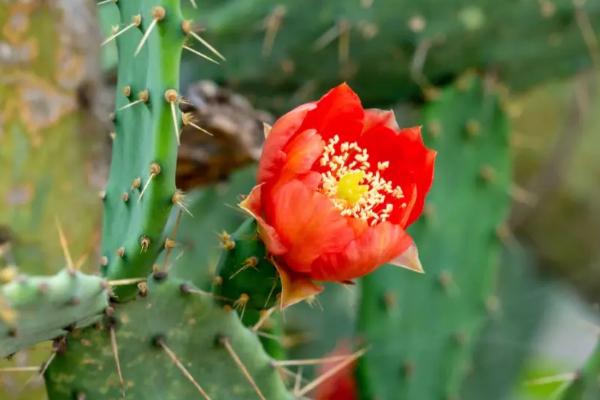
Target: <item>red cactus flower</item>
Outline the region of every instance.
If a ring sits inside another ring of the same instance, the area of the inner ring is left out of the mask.
[[[356,362],[353,362],[340,369],[336,370],[339,364],[345,361],[342,360],[336,363],[332,362],[323,363],[318,370],[317,376],[325,376],[330,373],[334,373],[320,385],[317,388],[315,392],[315,400],[356,400],[359,398],[358,391],[358,386],[355,379],[355,372]],[[352,357],[350,341],[344,340],[339,342],[334,350],[325,356],[325,358],[332,357]]]
[[[301,105],[280,118],[268,133],[259,166],[256,185],[240,206],[258,220],[260,234],[282,278],[282,308],[317,293],[322,289],[312,281],[329,281],[344,282],[362,276],[388,262],[422,272],[415,245],[405,229],[418,218],[422,211],[426,195],[432,183],[435,153],[424,146],[419,127],[398,129],[393,112],[374,109],[363,109],[359,98],[348,85],[342,84],[329,92],[318,101]]]

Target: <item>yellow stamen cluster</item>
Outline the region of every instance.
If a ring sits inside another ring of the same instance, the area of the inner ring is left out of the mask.
[[[405,198],[401,188],[381,176],[381,172],[390,167],[389,161],[378,161],[376,171],[372,173],[367,150],[362,148],[355,142],[340,142],[339,136],[335,135],[328,142],[320,159],[320,165],[327,169],[321,173],[322,179],[321,191],[330,197],[336,208],[341,211],[342,215],[361,219],[367,222],[372,226],[387,220],[394,209],[394,205],[386,201],[387,195],[400,199]],[[406,203],[402,203],[402,208],[406,207]]]

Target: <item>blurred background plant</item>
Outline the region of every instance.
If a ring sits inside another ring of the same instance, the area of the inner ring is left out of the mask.
[[[188,208],[194,218],[183,215],[178,240],[181,244],[176,275],[205,287],[219,259],[217,232],[234,231],[244,217],[233,207],[252,186],[254,169],[263,140],[262,126],[292,106],[311,100],[341,81],[347,80],[369,107],[393,108],[402,126],[423,124],[427,142],[440,152],[439,170],[426,219],[413,229],[418,241],[423,241],[426,278],[379,273],[352,287],[330,286],[313,307],[303,304],[286,311],[282,345],[294,357],[318,357],[333,350],[339,342],[363,341],[373,346],[356,371],[362,397],[388,399],[392,390],[408,399],[433,399],[437,392],[449,398],[538,400],[560,398],[594,349],[600,328],[597,304],[600,291],[600,112],[598,81],[600,77],[600,0],[477,1],[337,0],[332,1],[200,0],[182,3],[184,15],[200,23],[204,36],[228,58],[217,66],[185,51],[180,76],[185,103],[181,106],[208,135],[191,125],[184,128],[177,167],[177,187],[189,191]],[[104,188],[108,173],[112,125],[109,117],[116,90],[117,47],[113,41],[100,49],[101,38],[110,36],[120,17],[114,2],[0,0],[0,271],[7,276],[15,266],[30,274],[52,273],[64,262],[54,223],[60,219],[77,263],[88,273],[98,272],[101,205],[97,193]],[[0,397],[10,399],[43,399],[42,381],[26,375],[0,372]],[[32,351],[18,353],[3,366],[40,364],[47,357],[50,347],[43,344]],[[436,294],[436,284],[451,297],[455,289],[463,300],[457,305]],[[451,352],[443,346],[443,333],[451,336],[460,350]],[[389,323],[380,332],[373,328],[373,316]],[[477,175],[492,185],[483,191],[474,180]],[[390,350],[387,360],[376,346]],[[306,367],[303,374],[309,378],[316,372]]]

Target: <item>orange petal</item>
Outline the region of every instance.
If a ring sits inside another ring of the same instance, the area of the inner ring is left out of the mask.
[[[310,172],[313,165],[321,156],[325,145],[320,136],[314,129],[310,129],[297,134],[286,146],[284,152],[288,155],[282,167],[279,177],[277,181],[278,186],[295,178],[299,175],[303,175]]]
[[[420,273],[425,273],[421,263],[419,258],[417,246],[413,242],[405,251],[389,263],[395,266],[408,269]]]
[[[382,265],[394,259],[408,248],[413,242],[412,238],[398,225],[386,221],[365,230],[363,234],[349,243],[343,251],[336,253],[325,254],[314,262],[312,268],[312,277],[319,280],[339,282],[356,278],[371,272]]]
[[[257,176],[258,182],[262,183],[271,178],[275,175],[285,160],[286,155],[283,151],[284,147],[297,132],[302,124],[307,113],[316,108],[316,103],[307,103],[296,108],[286,114],[277,120],[270,130],[266,139],[259,165]]]
[[[258,224],[258,232],[266,247],[271,254],[279,255],[285,253],[287,249],[276,230],[264,220],[261,215],[261,185],[256,185],[251,191],[247,197],[243,201],[239,203],[239,207],[241,208],[252,217],[255,218]]]
[[[320,293],[323,289],[323,287],[317,285],[305,276],[287,270],[275,260],[271,260],[278,272],[281,280],[282,288],[280,299],[280,307],[282,310],[290,306]]]
[[[348,223],[347,218],[342,216],[327,196],[306,186],[302,181],[292,180],[271,193],[272,209],[269,214],[271,217],[270,222],[286,245],[288,251],[283,255],[288,269],[303,273],[308,273],[314,260],[324,253],[341,252],[355,236],[352,228]]]

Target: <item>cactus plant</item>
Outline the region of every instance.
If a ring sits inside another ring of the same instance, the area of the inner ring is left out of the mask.
[[[75,270],[66,269],[52,277],[32,276],[19,276],[12,281],[0,287],[0,357],[4,357],[38,342],[49,340],[66,335],[68,329],[85,327],[97,321],[108,304],[107,284],[102,278],[83,274]]]
[[[302,106],[276,122],[267,143],[256,186],[253,167],[186,198],[176,185],[177,152],[183,127],[194,122],[182,111],[179,87],[181,49],[197,52],[187,38],[201,42],[220,59],[221,55],[192,30],[192,23],[183,19],[180,0],[105,0],[100,5],[119,11],[120,25],[107,40],[117,43],[118,77],[110,175],[103,195],[104,213],[99,276],[89,276],[70,268],[53,277],[21,277],[0,288],[0,351],[4,356],[40,341],[61,337],[61,344],[43,370],[49,399],[120,398],[290,399],[325,393],[314,389],[341,371],[349,389],[359,388],[362,398],[452,399],[464,393],[478,399],[485,390],[464,380],[479,359],[475,354],[484,324],[498,309],[496,264],[500,246],[501,224],[507,212],[510,175],[506,117],[493,84],[468,75],[426,106],[424,118],[428,141],[440,154],[436,183],[422,219],[410,232],[419,247],[427,275],[402,273],[389,266],[367,276],[385,260],[410,252],[410,262],[400,256],[395,262],[421,272],[413,241],[403,230],[419,217],[431,180],[434,154],[422,145],[419,128],[398,130],[392,113],[364,109],[348,85],[340,85],[320,101]],[[262,50],[265,59],[236,62],[213,75],[227,81],[233,73],[244,89],[267,85],[261,96],[312,86],[307,78],[316,64],[325,73],[312,87],[330,86],[341,76],[353,78],[368,102],[388,102],[415,97],[420,89],[444,83],[468,67],[496,66],[501,77],[519,89],[548,76],[571,72],[588,62],[575,25],[561,25],[575,10],[596,21],[597,5],[557,1],[550,12],[546,1],[541,2],[547,18],[510,32],[496,28],[512,12],[538,16],[538,5],[518,5],[509,9],[488,2],[453,4],[456,20],[437,17],[440,5],[428,2],[403,7],[408,27],[402,28],[389,14],[393,1],[331,2],[320,6],[317,23],[299,33],[286,26],[318,3],[274,5],[264,0],[218,2],[207,0],[200,5],[201,16],[233,57],[242,60],[238,34],[251,26],[247,21],[266,16],[266,32],[247,34],[244,51]],[[294,301],[307,298],[323,289],[312,280],[351,284],[354,278],[361,295],[357,322],[352,307],[356,297],[340,286],[323,296],[325,313],[293,325],[275,307],[287,284],[296,291]],[[538,48],[550,60],[533,75],[513,73],[530,60],[519,57],[513,35],[527,33],[533,43],[545,40],[548,27],[558,27],[568,48]],[[300,325],[303,334],[328,336],[307,352],[308,360],[284,360],[287,334]],[[366,349],[317,360],[342,338]],[[316,40],[320,63],[300,63],[295,51]],[[570,391],[577,397],[597,371],[595,357]],[[323,372],[312,382],[302,386],[307,378],[285,367],[299,366]],[[241,205],[256,218],[249,219],[234,207],[248,193]],[[295,374],[294,391],[288,390],[284,375]],[[350,376],[356,360],[362,354],[356,382]],[[490,48],[481,48],[481,38],[498,38]],[[368,150],[376,161],[377,172],[369,172]],[[390,85],[373,84],[372,76],[385,76]],[[248,143],[252,158],[257,157],[257,140]],[[438,37],[459,45],[451,48],[437,42]],[[400,63],[382,63],[395,53]],[[0,226],[0,246],[9,237]],[[297,73],[283,76],[273,72],[281,69]],[[371,45],[353,48],[356,39]],[[431,45],[440,50],[424,58]],[[559,50],[572,58],[556,59]],[[356,158],[347,167],[344,156]],[[113,301],[107,308],[108,288]],[[288,99],[297,103],[302,93]]]
[[[493,311],[495,299],[493,288],[500,240],[496,233],[507,213],[510,176],[507,133],[507,118],[501,107],[499,98],[480,80],[467,77],[442,93],[439,99],[425,110],[425,127],[431,144],[439,153],[436,181],[426,208],[426,218],[420,221],[412,232],[420,247],[420,256],[427,272],[425,276],[401,276],[390,266],[363,278],[358,333],[371,348],[359,365],[361,388],[364,398],[392,399],[400,397],[413,399],[450,398],[459,394],[461,385],[473,357],[474,343],[487,316]],[[478,215],[477,220],[470,220],[471,215]]]
[[[105,208],[101,266],[101,272],[114,282],[113,297],[120,302],[99,330],[94,328],[73,331],[67,338],[67,347],[57,355],[46,374],[48,393],[51,399],[69,398],[82,394],[94,398],[100,396],[117,397],[120,392],[138,398],[163,394],[162,398],[184,398],[200,394],[206,398],[249,398],[255,396],[282,399],[287,398],[287,391],[255,334],[242,326],[235,314],[219,308],[210,295],[185,282],[169,278],[154,266],[162,250],[170,251],[175,242],[165,234],[165,227],[174,204],[183,208],[183,194],[175,189],[175,168],[182,118],[179,108],[178,81],[180,53],[187,35],[192,34],[190,22],[182,20],[178,0],[167,0],[157,3],[142,0],[118,4],[124,30],[115,32],[119,53],[119,89],[114,117],[113,155],[109,180],[103,198]],[[146,375],[146,362],[156,358],[156,347],[163,350],[165,362],[151,374]],[[189,362],[180,362],[176,354],[186,354],[191,345],[200,357],[191,367]],[[154,267],[155,271],[143,292],[144,298],[135,300],[138,290],[136,285]],[[206,389],[191,376],[206,375]],[[240,370],[231,373],[236,363]],[[132,380],[120,381],[123,375]],[[149,385],[152,380],[161,386]],[[108,375],[98,374],[98,368]],[[159,317],[153,319],[147,312]],[[90,365],[88,359],[97,360]],[[167,380],[156,378],[170,376]]]
[[[290,398],[276,370],[271,366],[269,357],[264,352],[256,335],[242,325],[234,312],[222,310],[209,295],[200,293],[192,284],[159,274],[149,277],[144,297],[117,307],[114,314],[105,321],[99,329],[91,328],[70,335],[65,353],[58,354],[45,375],[50,399],[92,398],[120,398],[122,389],[128,398],[138,399],[147,398],[173,399],[202,398],[225,399],[248,399],[260,397],[258,391],[267,399],[283,399]],[[111,343],[110,329],[114,329],[124,386],[120,384]],[[229,352],[228,347],[234,351],[252,378],[251,384]],[[193,378],[186,377],[173,359],[175,355],[183,367]],[[253,382],[259,389],[253,388]]]

